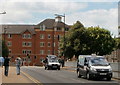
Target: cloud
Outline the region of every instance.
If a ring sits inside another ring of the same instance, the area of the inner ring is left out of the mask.
[[[65,0],[34,0],[34,3],[33,0],[19,0],[21,1],[15,0],[5,0],[7,1],[2,0],[1,4],[0,2],[0,8],[1,6],[3,11],[4,10],[8,13],[5,15],[1,15],[0,18],[2,17],[2,22],[0,20],[0,23],[7,23],[8,24],[13,23],[17,24],[24,23],[29,24],[33,23],[37,24],[38,21],[35,22],[35,18],[36,20],[40,20],[39,18],[44,16],[45,15],[49,16],[51,14],[57,13],[61,14],[66,13],[66,22],[69,24],[74,24],[72,23],[78,20],[82,22],[86,27],[91,26],[98,26],[105,28],[109,30],[116,35],[117,35],[118,29],[117,31],[118,16],[117,14],[118,10],[116,9],[111,9],[107,10],[103,9],[96,10],[92,10],[81,12],[79,11],[86,8],[87,8],[88,4],[86,3],[80,3],[80,0],[76,0],[74,1],[70,0],[69,2]],[[54,18],[54,14],[53,17],[51,18]],[[85,0],[86,2],[88,1],[86,0]],[[100,0],[96,0],[98,1]],[[107,0],[103,0],[105,1]]]
[[[8,13],[4,16],[3,21],[3,23],[27,23],[25,22],[29,23],[32,18],[32,21],[34,17],[39,14],[41,16],[45,14],[48,14],[48,16],[51,12],[52,14],[57,13],[62,13],[60,14],[67,13],[71,13],[77,11],[81,9],[83,9],[87,7],[87,4],[77,3],[73,2],[67,3],[69,2],[58,2],[58,0],[55,1],[57,2],[45,2],[49,0],[46,0],[43,2],[18,2],[15,0],[14,1],[13,3],[13,0],[11,0],[3,3],[6,5],[3,7],[3,11],[4,10]]]
[[[72,24],[72,23],[77,21],[77,20],[81,21],[81,23],[85,24],[83,25],[87,27],[92,26],[99,26],[103,28],[107,29],[113,33],[114,35],[118,36],[118,9],[117,8],[115,9],[111,9],[107,10],[103,9],[96,10],[92,10],[84,12],[74,13],[66,16],[66,21],[68,24]]]

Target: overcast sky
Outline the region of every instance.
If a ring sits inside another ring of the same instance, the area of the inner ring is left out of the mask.
[[[65,13],[66,18],[66,22],[68,25],[72,25],[74,23],[78,20],[86,27],[93,26],[99,26],[103,28],[108,29],[112,34],[113,32],[114,36],[118,36],[118,0],[102,0],[102,3],[101,0],[20,0],[18,3],[18,0],[0,0],[0,12],[6,11],[8,13],[4,15],[0,15],[0,24],[37,24],[44,20],[44,19],[51,18],[49,19],[54,19],[55,15],[53,14],[63,14]],[[2,17],[2,22],[1,20]]]

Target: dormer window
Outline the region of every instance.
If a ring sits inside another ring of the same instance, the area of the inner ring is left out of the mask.
[[[46,28],[44,24],[40,26],[40,30],[43,31],[45,31],[45,27]]]
[[[65,28],[65,31],[69,31],[69,28]]]
[[[10,34],[8,34],[8,38],[12,38],[12,35]]]
[[[62,29],[59,27],[57,27],[57,31],[61,31]]]

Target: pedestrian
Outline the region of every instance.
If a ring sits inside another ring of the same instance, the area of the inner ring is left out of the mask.
[[[64,67],[64,59],[61,60],[62,67]]]
[[[0,60],[0,66],[3,67],[4,63],[4,59],[1,55]]]
[[[9,59],[7,55],[4,60],[4,65],[5,69],[4,70],[4,75],[7,76],[8,76],[9,64],[10,59]]]
[[[16,71],[17,75],[20,75],[20,70],[21,62],[21,58],[19,57],[17,57],[15,61],[16,61]]]

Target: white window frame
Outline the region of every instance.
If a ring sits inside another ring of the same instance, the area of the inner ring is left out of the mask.
[[[31,39],[32,35],[31,37],[31,34],[27,34],[27,39]]]
[[[23,51],[22,49],[22,54],[26,54],[27,53],[25,49]]]
[[[51,51],[49,49],[47,53],[49,56],[51,53]]]
[[[49,41],[48,43],[48,47],[51,47],[51,43]]]
[[[44,47],[45,45],[45,43],[44,42],[40,42],[40,47]]]
[[[9,54],[13,53],[12,52],[11,48],[10,50],[9,48]]]
[[[8,41],[7,44],[8,46],[12,46],[12,42],[10,41]]]
[[[48,34],[48,39],[51,39],[51,34]]]
[[[33,52],[31,50],[27,50],[27,54],[31,54]]]
[[[44,50],[40,50],[40,54],[43,55],[44,55],[45,50],[44,52]]]
[[[8,38],[12,38],[12,35],[10,34],[8,34]]]
[[[27,42],[27,47],[31,47],[32,46],[32,42]]]
[[[45,38],[44,34],[40,34],[40,39],[44,39]]]

